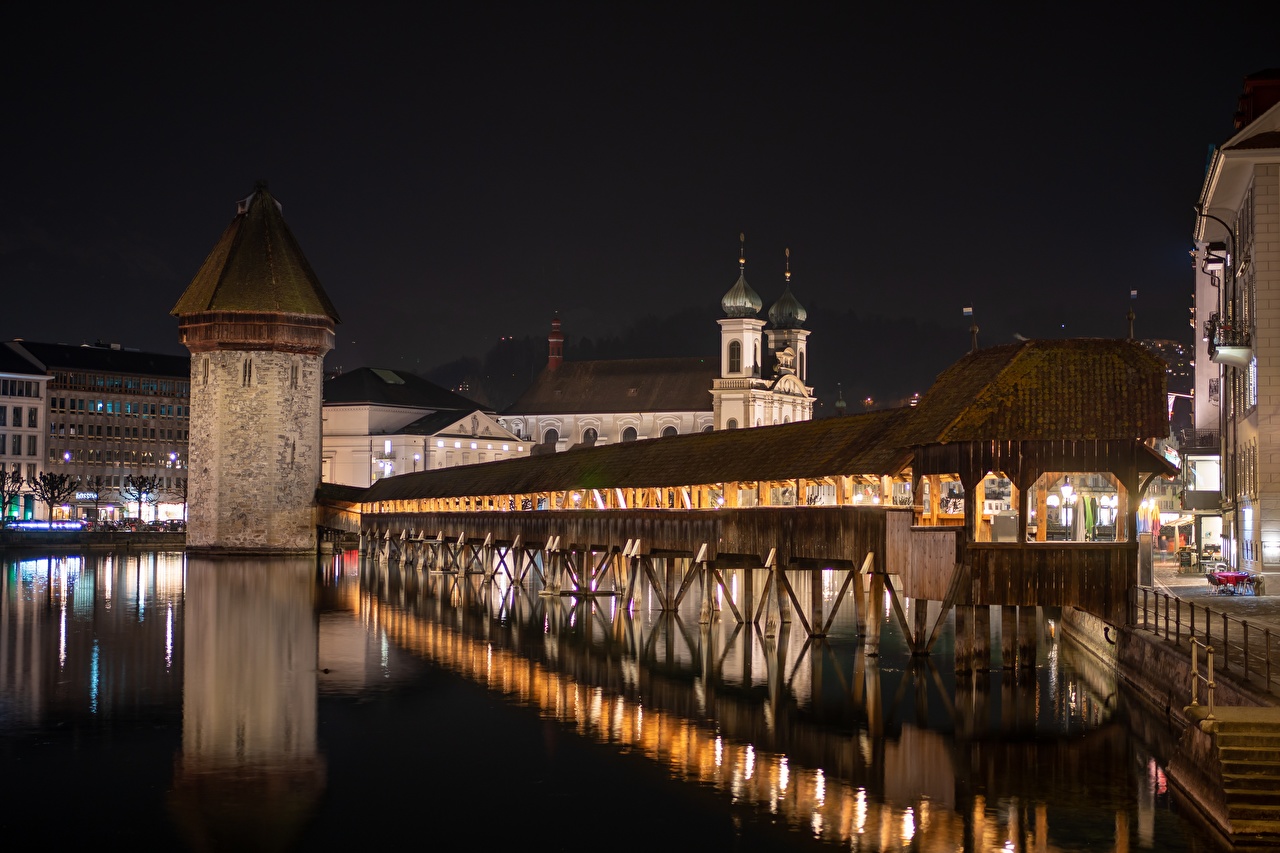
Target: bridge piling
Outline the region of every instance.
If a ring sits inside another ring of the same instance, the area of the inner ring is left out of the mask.
[[[1012,670],[1016,667],[1018,646],[1017,639],[1018,634],[1017,625],[1017,606],[1001,606],[1001,640],[1002,668],[1006,670]]]
[[[1018,611],[1018,647],[1019,668],[1025,670],[1034,668],[1037,650],[1037,608],[1033,606],[1019,606]]]

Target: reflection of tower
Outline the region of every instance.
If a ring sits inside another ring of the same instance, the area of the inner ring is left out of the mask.
[[[192,550],[272,553],[314,552],[315,548],[314,493],[320,479],[322,360],[333,344],[338,315],[284,221],[280,207],[261,182],[252,195],[239,203],[237,214],[172,311],[179,319],[182,341],[191,352],[188,549]]]
[[[197,848],[239,846],[242,841],[272,837],[283,847],[300,832],[324,787],[325,764],[316,747],[317,647],[314,562],[304,559],[235,561],[192,558],[188,566],[185,606],[183,740],[170,804]]]

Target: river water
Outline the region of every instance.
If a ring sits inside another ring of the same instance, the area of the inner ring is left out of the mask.
[[[128,845],[141,849],[334,849],[388,843],[484,850],[843,849],[862,851],[1195,851],[1216,849],[1179,811],[1161,763],[1171,735],[1164,723],[1133,702],[1115,678],[1044,619],[1035,672],[992,672],[956,683],[948,632],[928,659],[911,659],[891,619],[878,658],[862,653],[851,616],[842,606],[824,643],[808,642],[797,624],[770,637],[738,624],[727,610],[703,627],[695,606],[672,618],[652,609],[645,595],[629,614],[611,598],[542,597],[505,582],[371,566],[351,552],[320,560],[210,560],[169,553],[0,556],[0,750],[4,830],[55,847]]]

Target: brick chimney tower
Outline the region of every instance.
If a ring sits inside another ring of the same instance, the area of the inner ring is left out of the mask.
[[[552,319],[551,331],[548,337],[549,347],[549,356],[547,366],[548,370],[556,371],[563,361],[563,350],[564,338],[561,328],[561,322],[557,315]]]

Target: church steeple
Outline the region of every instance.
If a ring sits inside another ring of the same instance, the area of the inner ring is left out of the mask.
[[[759,295],[750,287],[745,278],[745,234],[740,232],[740,274],[737,281],[721,300],[721,304],[726,316],[735,318],[756,317],[763,306],[763,302]]]

